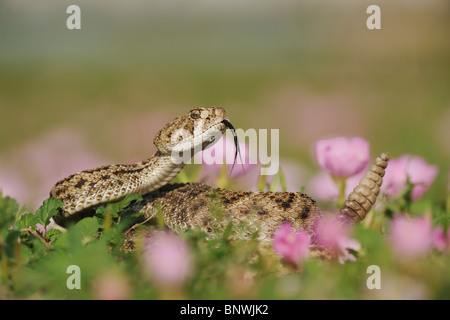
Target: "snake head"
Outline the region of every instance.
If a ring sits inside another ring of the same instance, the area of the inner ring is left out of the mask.
[[[231,125],[228,119],[228,115],[225,109],[220,107],[202,107],[192,109],[187,114],[177,117],[164,126],[156,135],[154,139],[154,143],[158,150],[164,155],[175,157],[182,157],[183,161],[188,160],[197,152],[203,150],[218,141],[227,128]]]

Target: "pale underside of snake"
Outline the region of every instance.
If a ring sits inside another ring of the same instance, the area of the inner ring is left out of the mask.
[[[64,201],[63,209],[53,218],[58,225],[65,226],[87,216],[92,216],[98,206],[119,200],[129,193],[137,193],[143,195],[143,200],[131,208],[135,211],[144,213],[147,218],[152,218],[157,214],[158,210],[162,211],[165,223],[170,228],[176,231],[199,227],[209,234],[219,226],[225,226],[231,221],[235,224],[244,223],[249,227],[247,232],[258,231],[258,240],[271,240],[275,231],[284,221],[289,221],[295,229],[306,230],[314,241],[314,224],[324,217],[316,202],[307,195],[299,192],[260,192],[238,191],[215,188],[202,183],[182,184],[167,184],[184,166],[184,162],[173,155],[187,154],[192,156],[195,152],[206,148],[215,143],[228,127],[235,133],[225,109],[218,107],[194,108],[188,114],[176,118],[164,126],[154,138],[154,143],[158,150],[153,157],[139,163],[123,165],[109,165],[76,173],[60,181],[52,189],[49,195]],[[355,189],[350,194],[337,215],[339,220],[346,222],[357,222],[362,221],[377,199],[389,158],[384,152],[379,156]],[[212,205],[220,206],[222,214],[218,216],[212,213]],[[239,237],[247,238],[248,234]]]

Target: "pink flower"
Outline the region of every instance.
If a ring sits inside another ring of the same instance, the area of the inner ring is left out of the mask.
[[[295,264],[295,265],[299,265],[302,261],[308,257],[309,251],[310,239],[308,235],[305,231],[301,230],[294,232],[292,230],[292,224],[288,222],[284,222],[274,233],[273,245],[274,251],[281,255],[285,259]]]
[[[223,164],[226,164],[228,173],[232,172],[229,177],[234,178],[239,177],[245,174],[255,166],[256,162],[250,154],[250,147],[245,143],[240,142],[239,145],[241,155],[238,154],[235,162],[235,157],[236,149],[233,138],[227,135],[221,137],[221,139],[211,147],[197,153],[194,157],[196,163],[201,163],[203,169],[207,175],[217,176],[222,169]]]
[[[346,138],[344,137],[337,137],[329,139],[321,140],[317,141],[315,148],[316,157],[319,164],[322,168],[336,177],[345,178],[352,176],[364,170],[368,164],[370,159],[369,148],[369,143],[361,137]]]
[[[437,226],[433,231],[431,237],[432,245],[437,249],[442,252],[450,252],[450,232],[444,233],[444,228],[443,230],[442,226]]]
[[[335,219],[322,219],[315,225],[316,240],[317,244],[325,247],[338,257],[339,262],[343,263],[348,260],[354,261],[357,259],[352,255],[350,250],[357,251],[360,249],[360,243],[350,237],[351,230],[349,225],[340,223]]]
[[[315,200],[322,201],[337,201],[339,194],[339,190],[329,173],[325,172],[326,171],[321,171],[320,173],[313,177],[310,181],[308,185],[309,186],[307,191]]]
[[[339,189],[336,184],[333,180],[332,176],[328,172],[321,171],[320,173],[313,177],[310,181],[308,185],[309,187],[307,191],[315,200],[322,201],[336,201],[339,196]],[[358,174],[349,177],[346,181],[345,195],[348,196],[358,184],[361,178],[363,178],[365,173],[365,169]]]
[[[108,272],[100,276],[94,280],[93,288],[93,292],[95,299],[100,300],[122,300],[130,298],[131,291],[128,282],[124,276],[120,274],[113,272]]]
[[[420,257],[426,255],[430,250],[432,246],[432,226],[429,220],[422,217],[420,218],[408,218],[403,215],[399,215],[392,220],[390,233],[389,234],[389,238],[394,252],[401,257],[414,258]]]
[[[282,158],[280,161],[278,173],[273,175],[269,175],[263,176],[258,174],[261,172],[257,170],[258,177],[255,181],[257,181],[261,179],[265,179],[266,190],[275,191],[281,191],[296,192],[300,191],[306,182],[306,178],[308,170],[300,164],[296,162],[287,160]],[[279,178],[281,178],[280,173],[283,176],[285,185],[285,190]],[[253,180],[253,186],[255,184]]]
[[[382,187],[383,192],[394,197],[398,196],[399,192],[403,191],[406,187],[407,179],[413,184],[412,197],[413,200],[417,200],[421,198],[436,178],[438,171],[437,166],[428,164],[424,159],[418,156],[405,155],[391,160],[387,168]]]
[[[193,271],[193,260],[189,248],[182,238],[175,234],[167,232],[152,235],[145,243],[144,260],[147,271],[151,278],[157,283],[163,286],[176,287],[181,285],[186,281]]]

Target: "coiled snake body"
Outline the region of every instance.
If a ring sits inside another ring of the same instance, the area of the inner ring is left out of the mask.
[[[76,173],[58,182],[50,192],[50,196],[61,199],[64,203],[63,210],[54,217],[55,222],[63,226],[89,215],[93,215],[95,207],[108,202],[117,201],[129,193],[137,193],[143,195],[143,201],[134,206],[133,210],[143,212],[149,218],[154,217],[160,208],[163,212],[166,225],[175,230],[199,227],[208,233],[218,226],[224,226],[230,220],[236,223],[246,222],[250,230],[259,229],[259,240],[270,240],[276,228],[286,221],[290,221],[295,229],[302,229],[314,236],[313,225],[323,216],[315,201],[305,194],[297,192],[255,192],[235,191],[216,188],[200,183],[186,184],[167,184],[185,165],[173,155],[186,154],[190,155],[215,143],[227,128],[234,129],[229,121],[225,109],[217,107],[209,108],[194,108],[188,114],[176,118],[163,127],[155,137],[154,142],[158,150],[154,156],[140,163],[125,165],[109,165]],[[376,200],[389,158],[387,154],[381,154],[345,202],[338,215],[339,219],[357,222],[363,219]],[[219,217],[211,213],[211,207],[214,203],[221,207],[223,214]]]

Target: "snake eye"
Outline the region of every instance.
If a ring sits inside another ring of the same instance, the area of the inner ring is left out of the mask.
[[[195,119],[199,119],[200,117],[200,111],[196,110],[194,110],[190,113],[190,117],[195,120]]]

